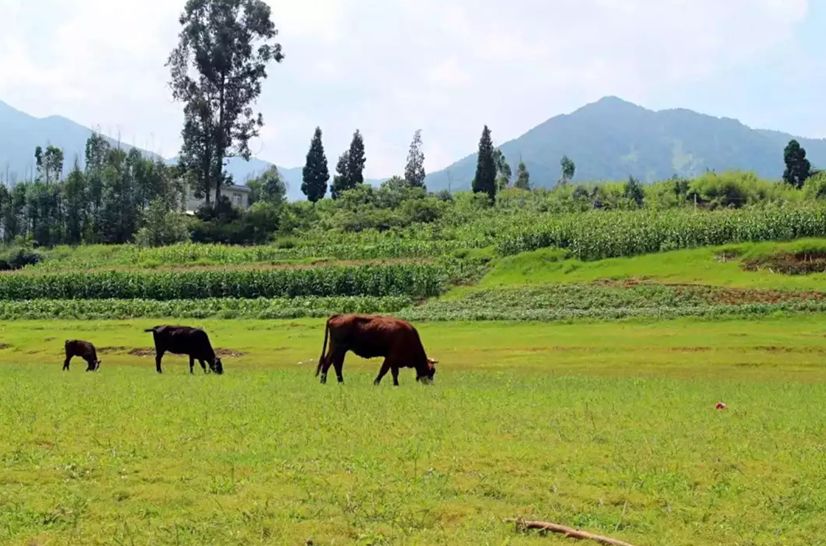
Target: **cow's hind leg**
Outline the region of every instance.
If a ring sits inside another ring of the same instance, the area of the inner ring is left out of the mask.
[[[374,381],[374,385],[379,386],[384,376],[390,371],[391,367],[390,361],[387,357],[384,361],[376,378]]]
[[[391,366],[391,370],[393,379],[393,384],[398,387],[399,385],[398,376],[399,378],[399,367],[395,366]]]
[[[343,353],[336,354],[333,360],[333,364],[336,372],[338,383],[344,383],[343,374],[343,365],[346,353],[342,352]]]
[[[340,369],[343,364],[344,355],[331,348],[330,352],[324,357],[321,368],[321,378],[320,380],[321,384],[326,384],[329,369],[332,365],[340,360],[341,364],[336,364],[336,370],[339,375],[340,373]]]
[[[161,367],[162,360],[164,353],[163,351],[158,351],[156,354],[156,370],[158,374],[162,373],[162,365]]]
[[[195,360],[194,356],[190,355],[189,357],[189,361],[190,373],[192,376],[194,373],[194,366]]]

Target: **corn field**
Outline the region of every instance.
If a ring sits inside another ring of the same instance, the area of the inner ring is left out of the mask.
[[[730,210],[703,212],[676,210],[665,212],[638,211],[628,212],[591,212],[582,214],[547,217],[543,221],[525,222],[510,230],[497,244],[497,251],[504,256],[547,247],[566,248],[572,256],[584,260],[593,260],[688,248],[741,242],[787,240],[798,238],[826,235],[826,207],[777,207],[777,208]]]
[[[0,275],[0,300],[74,299],[141,299],[164,300],[217,298],[290,298],[312,296],[396,296],[429,297],[441,293],[447,284],[450,274],[445,265],[403,264],[344,267],[337,266],[303,269],[220,271],[215,270],[175,272],[118,271],[83,273],[50,273],[39,275],[26,275],[14,274]]]

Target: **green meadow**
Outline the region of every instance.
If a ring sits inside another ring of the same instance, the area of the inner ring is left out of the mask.
[[[639,544],[707,544],[758,545],[823,544],[826,521],[826,419],[826,314],[768,316],[760,320],[698,320],[541,323],[487,322],[422,323],[420,330],[429,354],[440,359],[435,386],[417,385],[411,371],[401,373],[401,387],[371,385],[380,362],[347,357],[344,385],[319,386],[313,373],[321,349],[323,320],[201,320],[225,359],[226,375],[189,375],[185,357],[166,356],[164,376],[154,373],[150,335],[141,331],[159,321],[17,321],[0,323],[0,540],[5,544],[492,544],[566,544],[564,539],[519,533],[506,518],[537,518],[577,526]],[[92,338],[101,350],[102,371],[90,375],[77,360],[69,373],[61,372],[63,341],[69,337]],[[725,412],[714,409],[719,400],[729,404]]]

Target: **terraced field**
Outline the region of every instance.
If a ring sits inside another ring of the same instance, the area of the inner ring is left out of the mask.
[[[772,211],[722,212],[723,230],[684,211],[664,219],[641,212],[610,215],[637,235],[609,240],[604,231],[588,231],[565,216],[516,225],[498,216],[413,239],[373,234],[283,248],[182,245],[153,250],[129,246],[50,250],[39,264],[0,275],[0,438],[0,542],[11,544],[491,544],[564,544],[563,540],[522,533],[504,520],[513,517],[549,519],[641,544],[821,544],[826,511],[823,408],[826,396],[826,272],[820,270],[826,240],[785,238],[826,233],[815,210],[789,217]],[[344,386],[318,384],[313,373],[321,349],[324,316],[341,312],[389,313],[415,320],[429,353],[441,360],[433,388],[425,388],[403,373],[401,388],[371,386],[379,363],[347,358]],[[190,376],[183,358],[168,357],[166,376],[155,376],[148,326],[180,321],[206,328],[225,360],[225,376]],[[103,363],[99,373],[61,372],[63,339],[84,337],[97,343]],[[599,227],[609,216],[584,216],[584,226]]]

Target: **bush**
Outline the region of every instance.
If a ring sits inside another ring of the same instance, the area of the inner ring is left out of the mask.
[[[698,204],[710,209],[727,208],[739,208],[754,204],[786,203],[799,200],[799,192],[783,184],[759,179],[754,173],[733,171],[719,174],[715,173],[707,173],[691,182],[687,198],[692,202],[696,200]]]
[[[0,270],[4,271],[17,270],[27,266],[34,265],[42,261],[43,257],[40,253],[28,247],[19,247],[0,252]]]
[[[157,199],[150,204],[145,215],[145,226],[138,231],[135,237],[135,242],[141,246],[161,246],[173,244],[189,240],[189,232],[185,218],[181,213],[169,209],[167,205],[163,200]]]
[[[826,171],[822,171],[814,175],[807,180],[804,186],[804,194],[807,199],[816,200],[822,200],[826,199]]]

